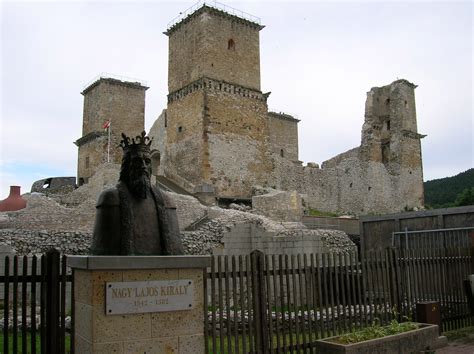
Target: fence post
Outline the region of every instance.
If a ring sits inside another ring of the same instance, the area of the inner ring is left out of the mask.
[[[401,312],[402,310],[402,300],[401,298],[403,293],[402,288],[400,273],[399,262],[399,254],[397,248],[391,248],[392,269],[392,273],[394,285],[394,297],[397,309],[396,310],[397,316],[397,320],[401,322],[402,316]]]
[[[60,257],[59,251],[53,248],[46,253],[46,267],[47,285],[46,308],[46,349],[48,354],[58,354],[59,352],[59,306],[60,299],[59,298],[59,279]]]
[[[4,311],[3,334],[3,341],[4,339],[3,347],[4,353],[9,353],[9,323],[10,293],[9,291],[10,283],[9,279],[10,275],[10,257],[6,255],[5,259],[5,263],[4,274],[5,278],[4,285]]]
[[[264,265],[264,252],[255,249],[251,254],[252,288],[253,286],[253,303],[255,330],[255,348],[257,353],[268,353],[268,331],[267,320],[265,311],[266,307],[267,297],[265,286]]]

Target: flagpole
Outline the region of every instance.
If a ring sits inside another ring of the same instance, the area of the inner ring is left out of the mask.
[[[110,163],[110,146],[111,130],[111,119],[109,120],[108,135],[108,141],[107,158],[107,162]]]

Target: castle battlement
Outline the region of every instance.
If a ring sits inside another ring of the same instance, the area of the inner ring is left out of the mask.
[[[218,2],[214,1],[212,6],[204,1],[199,1],[188,9],[182,12],[178,16],[168,23],[167,30],[164,34],[169,35],[180,28],[184,24],[192,20],[202,13],[207,11],[227,19],[229,19],[254,28],[260,30],[264,28],[260,23],[260,18]]]
[[[181,99],[194,92],[205,89],[211,89],[211,90],[224,92],[261,101],[266,102],[267,96],[260,91],[249,88],[243,86],[230,83],[220,80],[216,80],[204,77],[199,79],[180,89],[168,94],[168,103]]]

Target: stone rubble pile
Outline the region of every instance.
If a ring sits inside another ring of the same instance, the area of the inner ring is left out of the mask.
[[[61,254],[73,254],[77,255],[88,254],[92,238],[92,233],[74,232],[60,232],[25,230],[4,229],[0,231],[0,245],[10,245],[16,254],[21,256],[26,255],[40,255],[46,253],[51,247],[59,250]]]
[[[293,237],[306,235],[317,238],[323,241],[329,251],[348,252],[354,250],[354,245],[344,232],[336,230],[327,230],[321,229],[315,230],[307,229],[301,222],[277,222],[263,216],[237,210],[233,209],[224,209],[216,207],[209,207],[209,220],[201,225],[194,231],[186,231],[182,232],[182,239],[187,253],[203,255],[212,253],[212,250],[216,248],[222,248],[223,244],[222,239],[225,233],[231,230],[235,225],[239,224],[252,223],[261,227],[266,231],[274,233],[276,237],[282,236]]]
[[[26,329],[31,331],[32,327],[31,307],[27,305],[26,312]],[[41,318],[40,314],[41,308],[40,306],[36,306],[35,317],[35,329],[39,331],[41,324]],[[19,331],[23,329],[23,317],[21,313],[21,308],[18,312],[16,319],[17,319],[17,330]],[[13,330],[13,311],[14,310],[10,309],[8,315],[8,329]],[[65,316],[65,328],[68,333],[71,329],[71,316]],[[4,320],[5,318],[3,314],[0,318],[0,331],[3,331],[4,327]]]
[[[356,326],[361,325],[360,321],[372,321],[376,312],[378,316],[391,317],[396,316],[389,309],[390,304],[382,304],[378,306],[372,305],[356,305],[327,307],[323,307],[322,310],[316,309],[311,309],[303,311],[297,311],[287,310],[280,312],[272,310],[270,314],[272,321],[273,328],[278,328],[285,330],[297,323],[308,328],[310,322],[313,327],[328,328],[336,321],[344,322],[344,326]],[[211,311],[207,311],[208,323],[208,328],[211,332],[213,327],[225,334],[229,332],[235,332],[235,323],[237,323],[237,328],[240,334],[244,326],[248,328],[250,317],[248,310],[231,310],[227,313],[226,308],[221,311],[217,308],[215,312]]]

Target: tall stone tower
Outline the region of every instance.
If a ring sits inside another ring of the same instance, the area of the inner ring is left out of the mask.
[[[365,120],[362,131],[362,138],[361,151],[367,161],[382,162],[396,185],[397,193],[401,196],[417,196],[420,206],[424,203],[421,140],[426,136],[418,133],[414,90],[417,86],[402,78],[386,86],[372,88],[367,94],[365,113]]]
[[[139,135],[144,129],[145,92],[148,88],[140,83],[124,81],[112,78],[101,77],[85,88],[81,94],[84,96],[82,137],[75,142],[78,147],[78,184],[81,185],[88,182],[89,178],[93,175],[99,166],[107,161],[109,156],[111,163],[121,163],[122,152],[119,146],[122,133],[132,136]],[[110,152],[109,149],[109,135],[103,124],[108,121],[110,122]]]
[[[167,177],[176,181],[185,180],[195,187],[193,192],[213,191],[217,198],[250,197],[252,185],[265,183],[266,177],[272,167],[269,157],[268,126],[266,95],[260,91],[260,71],[259,32],[263,27],[255,20],[237,16],[207,5],[203,6],[169,28],[165,33],[169,38],[168,102],[165,127],[167,143],[164,163]]]

